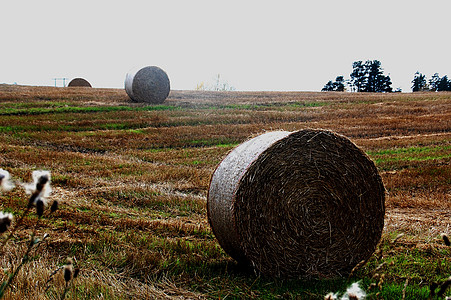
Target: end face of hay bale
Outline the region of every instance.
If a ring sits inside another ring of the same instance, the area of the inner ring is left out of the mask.
[[[270,142],[260,146],[259,153],[249,154],[243,149],[237,153],[233,150],[216,170],[211,182],[207,206],[210,223],[219,242],[230,255],[240,261],[248,263],[264,274],[279,277],[326,277],[347,275],[358,262],[370,258],[381,236],[384,223],[385,205],[385,190],[381,179],[373,162],[347,138],[327,131],[315,130],[303,130],[298,132],[282,134]],[[264,140],[261,136],[247,142],[247,148],[255,148]],[[223,179],[234,173],[239,174],[230,179]],[[215,174],[226,171],[227,175]],[[235,159],[228,159],[231,154]]]
[[[168,76],[161,68],[154,66],[148,66],[150,67],[145,67],[137,71],[132,71],[127,73],[125,81],[125,89],[128,95],[133,101],[140,102],[145,102],[155,104],[162,104],[169,94],[170,90],[170,82]]]
[[[75,78],[69,82],[68,87],[92,87],[92,85],[86,80],[82,78]]]

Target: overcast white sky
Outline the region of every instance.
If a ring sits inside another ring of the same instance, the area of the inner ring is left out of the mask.
[[[132,68],[156,65],[166,70],[171,82],[171,90],[194,89],[199,82],[212,83],[216,73],[238,90],[319,91],[328,80],[334,80],[339,74],[349,78],[354,60],[380,59],[385,73],[391,76],[394,88],[401,87],[404,92],[409,92],[414,73],[418,70],[429,78],[435,73],[451,76],[451,0],[377,0],[308,1],[184,0],[141,1],[81,0],[76,1],[48,0],[3,0],[0,4],[1,43],[0,48],[0,83],[15,83],[29,85],[54,85],[54,77],[84,77],[95,87],[124,88],[125,74]]]

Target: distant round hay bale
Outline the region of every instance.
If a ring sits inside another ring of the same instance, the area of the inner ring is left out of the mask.
[[[227,253],[239,262],[249,265],[265,275],[277,277],[331,277],[347,275],[360,261],[369,259],[380,239],[384,225],[385,203],[385,190],[380,176],[374,164],[367,155],[347,138],[329,131],[308,129],[292,133],[283,131],[265,133],[239,145],[220,163],[212,177],[208,194],[207,209],[209,222],[219,243]]]
[[[169,94],[170,90],[170,81],[165,71],[155,66],[149,66],[138,70],[127,73],[125,81],[125,89],[128,95],[133,101],[140,102],[146,102],[154,104],[162,104]]]
[[[92,87],[90,83],[86,80],[82,78],[75,78],[69,82],[68,87]]]

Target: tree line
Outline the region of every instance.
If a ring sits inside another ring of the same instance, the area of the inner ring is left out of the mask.
[[[417,71],[414,76],[414,78],[412,81],[412,92],[427,91],[451,91],[451,80],[446,76],[440,77],[438,73],[434,74],[429,81],[426,80],[426,76],[421,73]]]
[[[377,92],[386,93],[393,92],[392,84],[390,76],[384,74],[381,62],[378,60],[368,60],[366,61],[357,61],[353,62],[353,69],[349,79],[345,81],[344,76],[337,76],[335,81],[329,80],[323,88],[322,91],[343,91],[347,90],[346,86],[348,86],[351,92]],[[446,75],[444,77],[440,77],[436,72],[428,82],[425,76],[418,72],[416,72],[412,81],[412,92],[423,91],[451,91],[451,82]],[[395,92],[401,92],[401,89],[396,89]]]
[[[390,76],[383,74],[382,63],[378,60],[367,60],[366,62],[360,61],[353,62],[353,69],[349,80],[344,80],[343,76],[337,76],[335,82],[331,81],[327,82],[321,91],[345,91],[345,87],[347,84],[352,92],[392,92],[393,90],[391,86],[392,84]]]

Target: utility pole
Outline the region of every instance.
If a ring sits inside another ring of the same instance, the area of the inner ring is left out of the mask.
[[[57,81],[63,81],[63,87],[66,87],[66,80],[68,80],[68,78],[53,78],[55,87],[57,87]]]

